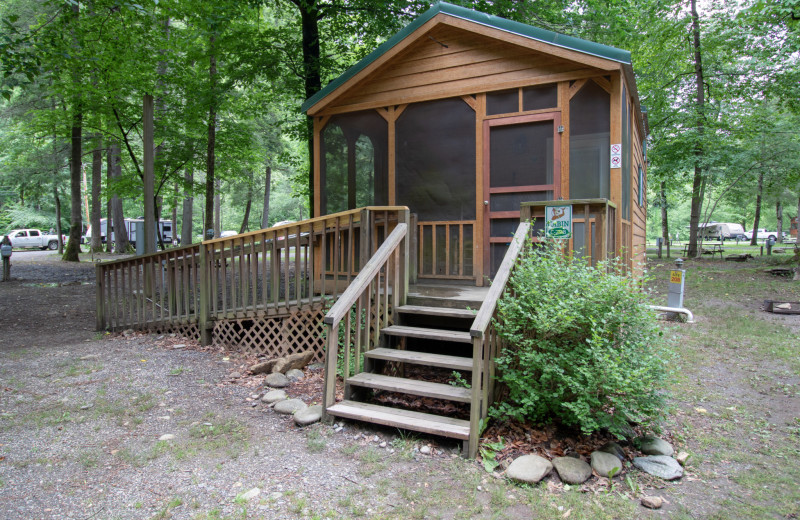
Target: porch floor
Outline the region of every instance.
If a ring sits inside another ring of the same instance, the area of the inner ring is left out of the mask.
[[[479,287],[470,285],[429,282],[410,284],[408,294],[408,305],[424,305],[438,307],[469,308],[476,311],[484,300],[489,290],[489,286]]]

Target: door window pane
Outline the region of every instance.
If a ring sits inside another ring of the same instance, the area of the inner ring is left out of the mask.
[[[553,184],[553,121],[548,121],[491,127],[490,133],[490,187],[504,187]]]

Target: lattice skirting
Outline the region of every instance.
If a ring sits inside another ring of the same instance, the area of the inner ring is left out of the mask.
[[[167,323],[156,326],[151,329],[152,332],[158,334],[167,334],[174,333],[184,337],[198,341],[200,341],[200,329],[196,323],[182,324],[172,324]]]
[[[213,325],[212,344],[231,349],[245,349],[270,358],[278,357],[312,349],[315,353],[314,361],[324,360],[325,345],[323,320],[325,312],[322,306],[297,311],[286,316],[270,318],[255,318],[217,321]]]

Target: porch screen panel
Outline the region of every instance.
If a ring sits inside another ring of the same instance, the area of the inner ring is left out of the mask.
[[[585,85],[570,101],[570,168],[569,199],[589,198],[609,198],[610,166],[609,162],[610,134],[610,95],[593,81],[588,81]]]
[[[557,107],[557,84],[548,85],[523,88],[522,95],[523,111],[535,110],[539,110]]]
[[[486,94],[486,109],[487,115],[493,115],[519,112],[519,93],[518,89],[505,90],[507,91],[491,92]]]
[[[321,214],[328,214],[369,205],[386,205],[388,200],[388,127],[386,121],[373,110],[335,116],[330,120],[321,133],[321,162],[320,167],[321,179]]]
[[[492,158],[490,182],[491,188],[553,184],[553,125],[552,121],[493,127],[489,154]],[[519,206],[502,209],[519,210]]]
[[[475,112],[461,98],[453,98],[409,105],[396,121],[396,185],[397,203],[408,206],[412,212],[417,214],[420,221],[475,220],[475,149]]]

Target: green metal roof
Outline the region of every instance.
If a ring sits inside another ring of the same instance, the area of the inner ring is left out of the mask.
[[[301,110],[305,112],[407,37],[439,13],[442,13],[545,43],[625,64],[631,65],[631,54],[627,51],[554,32],[443,2],[437,3],[354,65],[329,83],[325,87],[303,103]]]

